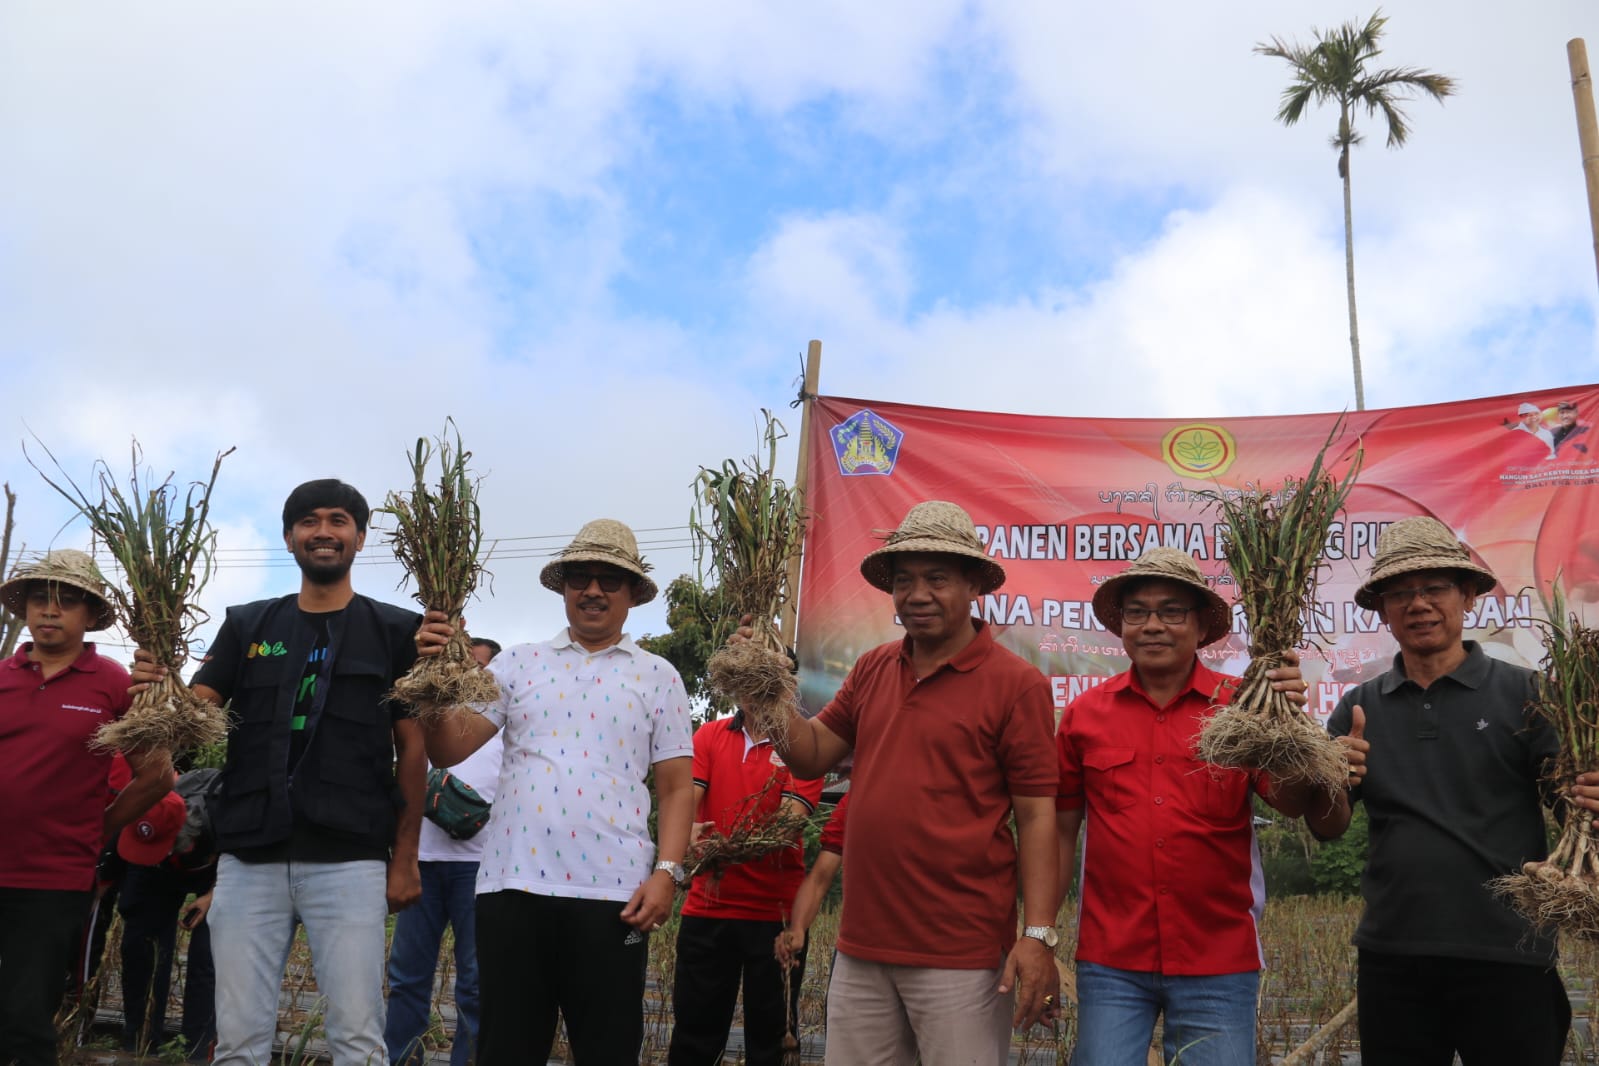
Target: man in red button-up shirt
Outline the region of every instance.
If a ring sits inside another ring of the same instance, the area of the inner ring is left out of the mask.
[[[1264,880],[1252,822],[1251,793],[1294,818],[1347,800],[1315,796],[1309,786],[1277,788],[1265,775],[1199,763],[1192,749],[1213,703],[1227,700],[1226,678],[1200,665],[1196,649],[1226,636],[1232,610],[1207,584],[1191,557],[1177,549],[1156,547],[1098,589],[1092,605],[1100,622],[1123,640],[1132,668],[1081,696],[1066,709],[1056,735],[1062,777],[1057,805],[1061,845],[1061,891],[1069,882],[1080,832],[1086,821],[1082,854],[1077,961],[1079,1012],[1078,1061],[1101,1066],[1144,1063],[1157,1014],[1165,1012],[1164,1049],[1168,1062],[1180,1052],[1183,1066],[1254,1066],[1255,1008],[1262,957],[1256,927],[1264,905]],[[1296,666],[1272,673],[1278,687],[1300,695],[1304,687]]]
[[[674,985],[674,1023],[668,1054],[668,1066],[721,1063],[736,1003],[742,986],[745,1039],[744,1060],[750,1066],[778,1066],[783,1056],[782,1040],[796,1014],[804,959],[788,984],[789,1000],[773,943],[784,927],[805,874],[803,840],[797,834],[792,845],[693,879],[681,910]],[[705,723],[694,734],[692,768],[697,830],[730,835],[742,819],[771,817],[781,809],[810,815],[821,796],[823,781],[795,779],[769,738],[739,711],[732,718]]]

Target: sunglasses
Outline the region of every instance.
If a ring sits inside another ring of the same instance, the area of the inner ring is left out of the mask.
[[[28,589],[25,601],[37,607],[53,603],[63,608],[74,608],[86,602],[87,598],[83,592],[72,588],[56,584],[45,586],[38,586]]]
[[[629,576],[621,573],[583,570],[564,570],[562,576],[565,587],[570,590],[580,592],[585,591],[591,583],[597,582],[603,593],[615,593],[631,580]]]

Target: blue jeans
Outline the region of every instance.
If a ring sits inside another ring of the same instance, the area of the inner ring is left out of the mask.
[[[370,860],[333,863],[245,863],[228,854],[220,858],[213,905],[208,915],[216,973],[217,1066],[261,1066],[272,1061],[272,1042],[277,1030],[279,992],[297,921],[305,926],[312,954],[317,986],[325,1000],[324,1024],[334,1066],[370,1066],[383,1061],[385,919],[387,915],[385,862]]]
[[[390,1064],[422,1062],[424,1057],[419,1041],[428,1028],[440,947],[446,923],[454,929],[456,1027],[452,1039],[451,1066],[467,1066],[475,1052],[479,1026],[479,993],[475,938],[475,889],[478,863],[469,861],[421,861],[422,896],[418,903],[398,914],[388,964],[389,999],[385,1038]]]
[[[1164,1060],[1186,1066],[1254,1066],[1256,1059],[1256,1007],[1260,973],[1256,971],[1222,975],[1176,976],[1123,970],[1081,961],[1076,964],[1078,1006],[1078,1039],[1073,1066],[1145,1066],[1157,1015],[1164,1011]]]

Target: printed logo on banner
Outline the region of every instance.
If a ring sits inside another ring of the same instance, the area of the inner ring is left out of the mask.
[[[898,428],[870,409],[863,409],[832,428],[830,435],[841,473],[845,476],[892,475],[903,440],[903,434]]]
[[[1162,442],[1162,454],[1169,467],[1180,475],[1214,477],[1224,473],[1237,457],[1237,446],[1231,434],[1221,427],[1213,424],[1195,423],[1180,426],[1167,433]]]

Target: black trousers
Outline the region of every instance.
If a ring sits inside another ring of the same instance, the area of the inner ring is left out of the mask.
[[[1393,955],[1361,949],[1358,954],[1357,987],[1362,1066],[1449,1066],[1458,1050],[1463,1066],[1558,1066],[1571,1022],[1570,1004],[1557,970],[1538,966],[1453,958]]]
[[[674,1023],[668,1055],[668,1066],[713,1066],[721,1062],[742,984],[745,1052],[743,1060],[750,1066],[779,1066],[782,1055],[782,1036],[796,1017],[805,957],[790,975],[790,999],[784,1006],[782,968],[774,956],[774,940],[784,927],[782,922],[682,916],[678,941],[673,993]]]
[[[73,969],[75,953],[79,949],[92,895],[89,891],[0,888],[0,1066],[55,1066],[58,1060],[54,1018],[65,990],[63,977]]]
[[[622,902],[559,898],[509,890],[477,896],[476,934],[481,1004],[477,1066],[521,1066],[547,1062],[556,1032],[557,1015],[564,1019],[575,1066],[636,1066],[643,1038],[643,998],[649,938],[621,921]]]
[[[166,1017],[171,986],[177,927],[184,902],[195,879],[167,866],[130,866],[124,878],[117,907],[124,920],[121,954],[125,1046],[136,1049],[158,1047],[165,1042]],[[208,925],[202,921],[191,934],[183,1000],[182,1034],[190,1051],[208,1046],[215,1037],[214,968],[210,952]]]

